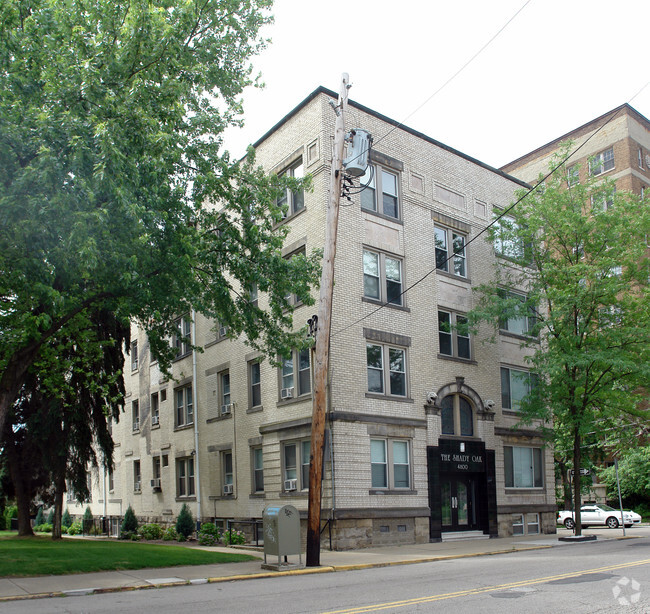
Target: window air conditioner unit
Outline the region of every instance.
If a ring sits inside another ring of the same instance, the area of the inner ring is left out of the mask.
[[[288,387],[290,388],[285,388],[281,389],[281,399],[289,399],[293,398],[294,388],[292,387]]]
[[[233,486],[233,484],[227,484],[223,486],[223,494],[226,495],[232,495],[234,491]]]
[[[151,485],[155,493],[161,491],[161,478],[156,478],[151,480]]]
[[[151,424],[154,425],[158,425],[159,423],[159,416],[155,415],[151,417]]]
[[[133,422],[133,431],[139,430],[140,426],[139,420]]]
[[[223,404],[221,407],[221,415],[226,415],[231,414],[232,410],[233,410],[234,404],[230,403],[231,404]]]
[[[297,490],[297,479],[290,479],[284,481],[284,490],[287,491],[293,491]]]
[[[139,482],[135,482],[134,485],[134,491],[136,492],[140,492],[141,490],[141,483]]]
[[[220,327],[219,331],[219,335],[220,337],[224,337],[226,336],[228,332],[228,327],[226,326],[222,326],[224,327]]]

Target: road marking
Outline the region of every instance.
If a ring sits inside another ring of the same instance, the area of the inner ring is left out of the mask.
[[[588,574],[594,574],[637,566],[650,564],[650,558],[637,561],[566,573],[497,585],[423,597],[399,601],[364,606],[348,609],[326,612],[322,614],[359,614],[376,611],[410,606],[460,597],[469,596],[501,590],[546,583],[551,581],[576,577]]]

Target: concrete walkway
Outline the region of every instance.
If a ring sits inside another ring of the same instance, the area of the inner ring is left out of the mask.
[[[449,541],[439,543],[384,547],[337,552],[321,551],[320,567],[302,568],[298,567],[298,556],[289,557],[290,567],[278,571],[262,570],[263,552],[256,550],[237,550],[241,552],[257,556],[259,560],[236,563],[104,572],[53,576],[0,578],[0,602],[14,600],[133,590],[191,584],[199,584],[295,574],[334,572],[402,564],[409,564],[475,556],[495,555],[517,551],[556,547],[575,547],[567,542],[558,541],[559,537],[571,535],[566,529],[558,529],[558,534],[491,539],[476,539]],[[599,541],[623,538],[622,530],[590,529],[588,533],[597,535]],[[637,526],[626,531],[628,538],[650,537],[650,526]],[[277,557],[268,557],[267,563],[277,564]],[[233,551],[225,548],[204,548],[210,550]],[[305,561],[304,553],[302,560],[303,566]]]

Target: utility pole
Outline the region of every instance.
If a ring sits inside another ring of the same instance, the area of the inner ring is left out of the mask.
[[[343,72],[338,103],[335,108],[336,118],[330,182],[330,192],[326,218],[325,239],[317,327],[315,341],[312,426],[311,435],[306,562],[307,567],[320,566],[320,532],[321,510],[322,478],[325,432],[327,383],[329,360],[331,317],[333,294],[334,262],[335,258],[340,195],[341,193],[345,138],[345,120],[344,116],[347,106],[349,83],[349,75]]]

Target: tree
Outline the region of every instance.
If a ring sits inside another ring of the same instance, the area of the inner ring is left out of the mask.
[[[232,161],[221,149],[223,128],[238,122],[240,93],[252,82],[249,58],[265,46],[258,31],[268,20],[269,0],[167,0],[135,1],[9,0],[0,6],[0,294],[0,432],[30,373],[37,376],[46,397],[60,399],[67,386],[67,364],[59,364],[58,348],[71,332],[82,330],[90,312],[106,311],[117,320],[134,319],[147,331],[154,356],[167,369],[174,354],[168,343],[176,317],[195,308],[272,355],[298,345],[300,336],[292,330],[291,308],[286,297],[294,293],[308,300],[310,287],[317,279],[318,255],[284,259],[280,250],[288,228],[280,224],[284,210],[275,201],[287,184],[296,189],[297,182],[264,174],[255,167],[252,154],[242,161]],[[269,299],[265,311],[248,301],[248,290],[255,284]],[[98,343],[98,337],[87,329],[87,342]]]
[[[640,504],[650,505],[650,446],[644,446],[629,450],[622,454],[619,464],[619,475],[621,495],[626,504],[632,506]],[[615,467],[611,466],[601,471],[600,475],[607,486],[608,498],[612,500],[618,500],[618,494]]]
[[[193,516],[189,508],[185,502],[182,506],[176,522],[176,530],[180,537],[181,534],[186,539],[193,533],[195,529]]]
[[[576,471],[603,446],[623,447],[637,432],[628,425],[647,423],[648,415],[641,402],[647,391],[650,373],[650,298],[648,290],[649,264],[646,242],[650,232],[650,203],[629,193],[616,192],[612,183],[590,180],[568,187],[566,181],[565,151],[550,165],[555,171],[528,194],[523,191],[510,217],[502,217],[493,228],[491,239],[504,257],[498,258],[495,283],[479,287],[478,307],[470,316],[474,323],[487,320],[495,324],[514,318],[528,321],[528,336],[521,343],[530,349],[530,367],[537,377],[532,380],[535,384],[521,408],[522,421],[552,421],[557,456]],[[581,535],[580,508],[580,479],[574,481],[574,499],[576,503],[576,534]],[[512,293],[513,288],[526,294]]]
[[[136,532],[138,528],[138,522],[134,512],[130,504],[125,513],[121,526],[121,534],[125,534],[129,535]]]

